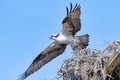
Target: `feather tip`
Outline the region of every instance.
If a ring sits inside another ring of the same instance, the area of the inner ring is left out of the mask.
[[[23,74],[19,75],[17,79],[18,80],[24,80],[26,77],[24,72]]]

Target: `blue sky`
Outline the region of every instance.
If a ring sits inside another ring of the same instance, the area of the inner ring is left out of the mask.
[[[107,45],[108,42],[112,42],[112,41],[120,39],[120,1],[118,0],[66,0],[40,0],[0,0],[0,56],[0,80],[16,80],[18,75],[19,75],[25,71],[31,63],[34,58],[43,50],[49,45],[53,42],[53,41],[49,39],[49,38],[51,34],[55,34],[60,32],[62,28],[62,24],[61,23],[63,19],[66,15],[66,11],[65,7],[68,6],[71,1],[74,5],[76,3],[80,3],[81,7],[81,12],[82,12],[81,16],[82,28],[80,32],[76,34],[79,35],[87,33],[90,35],[90,42],[88,47],[91,48],[95,48],[99,49],[100,48],[104,49]],[[64,59],[66,59],[73,56],[72,55],[70,46],[68,46],[65,52],[60,56],[56,58],[43,67],[38,71],[26,79],[27,80],[45,80],[43,79],[52,80],[57,75],[57,71],[62,63]]]

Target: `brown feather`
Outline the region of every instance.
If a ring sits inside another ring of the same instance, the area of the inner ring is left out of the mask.
[[[64,44],[58,44],[54,42],[55,43],[53,43],[47,48],[42,52],[34,59],[32,63],[26,71],[25,74],[25,78],[35,72],[47,63],[49,62],[56,57],[63,53],[66,47],[66,45]]]
[[[67,13],[68,13],[64,20],[62,21],[63,27],[62,33],[63,32],[64,33],[68,33],[73,35],[77,34],[75,33],[77,32],[81,29],[81,25],[80,14],[81,14],[80,9],[80,5],[76,4],[73,10],[72,7],[72,3],[70,6],[70,12],[67,8]],[[67,25],[66,26],[66,24],[67,24]],[[72,27],[71,28],[71,26],[72,26]],[[66,27],[67,27],[67,28],[66,29]],[[71,30],[72,30],[72,31],[71,32]]]

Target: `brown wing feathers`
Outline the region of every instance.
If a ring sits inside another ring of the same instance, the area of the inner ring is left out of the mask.
[[[80,4],[78,5],[77,3],[74,7],[74,9],[71,2],[70,4],[70,11],[67,6],[66,8],[67,14],[67,16],[74,11],[78,9],[80,9]]]
[[[66,47],[66,45],[64,44],[58,44],[54,42],[53,44],[52,44],[42,52],[34,59],[32,63],[25,72],[25,73],[21,75],[21,77],[17,80],[23,80],[28,76],[35,72],[47,63],[49,62],[56,57],[63,53]]]
[[[74,9],[71,3],[70,5],[70,9],[69,11],[68,7],[66,7],[67,15],[63,21],[62,22],[64,29],[68,29],[69,30],[63,30],[66,31],[67,31],[71,33],[71,31],[74,36],[75,34],[75,33],[79,31],[81,28],[80,15],[81,14],[80,9],[80,5],[76,4],[74,7]],[[67,28],[69,27],[69,29]],[[71,28],[71,29],[70,30],[70,28]]]

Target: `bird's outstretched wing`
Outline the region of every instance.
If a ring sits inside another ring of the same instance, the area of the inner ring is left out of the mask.
[[[67,12],[67,15],[62,22],[63,26],[62,32],[65,34],[70,34],[75,35],[77,31],[78,32],[81,28],[80,16],[81,12],[80,9],[80,5],[76,4],[74,7],[74,9],[71,3],[70,5],[70,11],[67,6],[66,8]]]
[[[66,45],[64,44],[58,44],[55,42],[53,43],[47,48],[43,51],[34,59],[32,63],[28,68],[23,74],[19,76],[18,80],[23,80],[30,75],[35,72],[47,63],[56,57],[63,53],[66,47]]]

